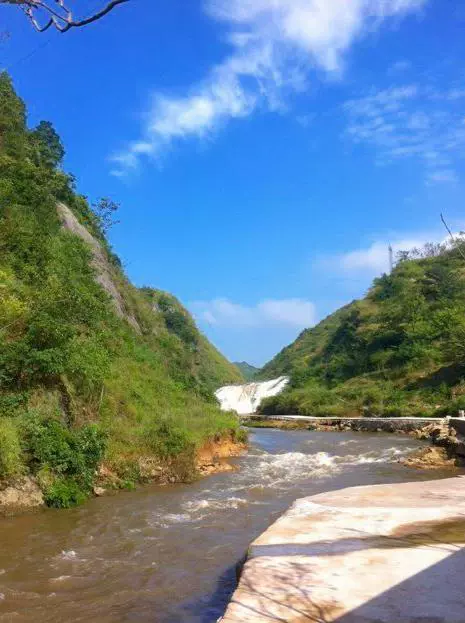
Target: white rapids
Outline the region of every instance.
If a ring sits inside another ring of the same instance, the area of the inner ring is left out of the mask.
[[[289,382],[289,377],[283,376],[272,380],[260,382],[252,382],[248,384],[225,386],[218,389],[215,394],[220,403],[222,409],[226,411],[235,411],[240,415],[246,415],[255,413],[263,399],[269,397],[279,394],[286,386]]]

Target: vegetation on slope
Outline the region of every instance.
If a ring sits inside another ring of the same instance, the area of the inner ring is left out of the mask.
[[[85,198],[76,193],[73,178],[59,168],[65,151],[51,124],[43,121],[32,131],[27,128],[24,104],[16,95],[7,73],[0,74],[0,479],[31,473],[36,475],[51,506],[68,506],[79,502],[91,492],[97,469],[102,463],[125,483],[141,478],[141,460],[150,457],[169,466],[178,476],[187,477],[193,472],[196,447],[222,433],[239,434],[236,418],[219,410],[212,391],[222,384],[241,381],[241,375],[198,331],[191,317],[175,298],[158,290],[133,288],[122,271],[120,262],[105,239],[106,215],[92,210]],[[91,249],[81,238],[63,227],[56,210],[61,201],[100,244],[107,267],[106,278],[112,282],[122,307],[122,313],[116,313],[115,302],[101,286]]]
[[[242,362],[235,362],[234,364],[240,371],[242,375],[246,381],[250,381],[254,380],[259,373],[260,369],[244,361]]]
[[[426,245],[424,249],[400,253],[397,264],[390,276],[386,274],[375,280],[366,297],[350,304],[331,315],[314,328],[305,331],[263,368],[259,376],[269,378],[283,374],[291,374],[291,385],[279,396],[265,400],[260,411],[270,414],[342,415],[393,416],[429,416],[449,413],[465,407],[465,261],[463,257],[464,242],[460,239],[451,245]]]

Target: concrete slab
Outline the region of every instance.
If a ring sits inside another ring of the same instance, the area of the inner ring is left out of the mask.
[[[341,623],[465,623],[465,476],[444,480],[351,488],[298,500],[290,510],[253,543],[237,589],[223,619],[223,623],[313,622],[322,623],[337,621]]]

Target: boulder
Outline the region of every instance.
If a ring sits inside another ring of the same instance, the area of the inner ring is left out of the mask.
[[[44,506],[45,504],[42,492],[37,483],[32,477],[24,477],[8,483],[4,483],[3,487],[0,491],[0,515],[13,515],[18,513],[37,509]]]

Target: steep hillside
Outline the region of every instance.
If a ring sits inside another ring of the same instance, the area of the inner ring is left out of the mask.
[[[259,371],[257,377],[264,380],[290,374],[296,377],[301,370],[304,374],[311,360],[321,352],[331,336],[340,324],[341,319],[346,311],[351,306],[349,305],[332,314],[325,319],[313,328],[304,330],[293,343],[286,347],[281,351]]]
[[[266,413],[322,415],[377,415],[382,416],[429,415],[453,412],[465,407],[465,276],[464,243],[460,238],[454,245],[428,245],[423,249],[401,254],[393,273],[377,279],[364,299],[352,302],[302,334],[261,370],[260,378],[268,378],[283,374],[291,374],[291,384],[281,395],[264,401],[260,410]]]
[[[242,375],[246,381],[250,381],[254,379],[260,371],[260,369],[244,361],[242,362],[234,362],[234,364],[240,371]]]
[[[242,382],[241,374],[199,333],[191,316],[172,295],[148,288],[138,289],[130,284],[105,237],[106,223],[75,190],[74,179],[59,168],[65,149],[50,123],[42,122],[33,130],[27,129],[24,105],[16,95],[6,73],[0,74],[0,479],[10,479],[30,472],[36,475],[50,505],[67,506],[79,501],[93,489],[95,468],[102,463],[118,484],[145,478],[143,465],[154,461],[170,470],[177,478],[187,477],[193,472],[196,447],[223,433],[237,434],[236,418],[220,412],[213,392],[220,384]]]

